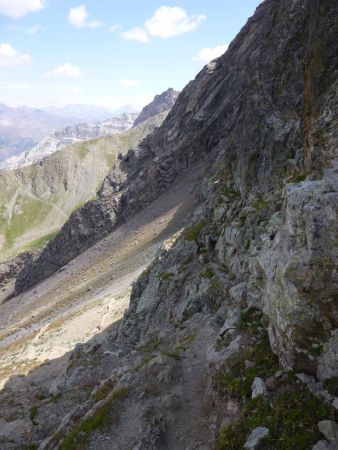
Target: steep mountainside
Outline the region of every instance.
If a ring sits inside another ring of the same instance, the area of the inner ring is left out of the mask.
[[[122,320],[98,329],[99,335],[71,352],[8,381],[0,394],[0,443],[5,450],[29,444],[44,449],[128,450],[247,449],[280,450],[333,450],[338,448],[338,305],[338,165],[337,2],[333,0],[265,0],[222,56],[207,65],[182,92],[164,122],[136,148],[120,158],[103,183],[97,197],[74,212],[58,234],[33,261],[27,263],[15,281],[17,294],[36,284],[35,288],[7,301],[7,315],[26,298],[38,302],[44,286],[66,280],[81,262],[95,272],[97,254],[118,236],[123,240],[126,227],[166,196],[172,200],[182,183],[194,173],[200,178],[190,225],[168,238],[152,262],[132,286],[129,307]],[[48,328],[32,332],[32,343],[23,349],[29,354]],[[10,350],[12,330],[4,328],[4,337]],[[114,297],[105,308],[114,308],[118,302]],[[145,244],[136,233],[134,246]]]
[[[172,88],[168,89],[161,94],[154,97],[153,101],[144,107],[136,119],[134,123],[135,126],[152,117],[163,112],[171,109],[174,105],[179,94],[180,93]]]
[[[119,153],[125,153],[128,149],[136,146],[140,140],[162,122],[165,114],[149,120],[137,127],[125,132],[67,146],[47,157],[38,163],[12,171],[0,173],[0,259],[4,259],[23,250],[40,246],[48,241],[67,219],[71,212],[90,198],[95,197],[102,181],[116,159]]]
[[[90,140],[109,135],[126,131],[132,127],[137,114],[123,114],[120,116],[111,118],[103,122],[89,123],[82,123],[60,129],[55,131],[50,135],[41,140],[38,144],[31,149],[18,155],[0,162],[0,170],[11,170],[38,162],[47,156],[67,145],[83,141]]]

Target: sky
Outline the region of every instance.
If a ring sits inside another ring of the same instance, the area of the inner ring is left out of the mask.
[[[228,45],[253,13],[261,0],[127,0],[0,0],[0,102],[12,106],[26,105],[37,107],[52,105],[61,106],[72,103],[92,104],[113,109],[126,105],[141,107],[147,103],[156,95],[171,87],[180,90],[198,73],[207,62],[223,53]]]

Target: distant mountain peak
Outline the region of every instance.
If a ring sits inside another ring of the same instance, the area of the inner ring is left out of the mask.
[[[173,107],[180,92],[175,90],[171,87],[167,89],[167,90],[160,94],[155,96],[152,102],[145,106],[135,121],[134,126],[139,124],[150,118],[170,109]]]

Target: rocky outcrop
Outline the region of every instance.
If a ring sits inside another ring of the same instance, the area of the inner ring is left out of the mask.
[[[36,256],[37,252],[31,251],[21,252],[18,256],[8,261],[4,262],[0,262],[0,289],[4,287],[10,280],[14,280],[24,265],[28,263],[28,261],[32,260],[34,256]]]
[[[166,111],[169,111],[174,105],[180,92],[174,90],[173,88],[169,88],[169,89],[165,91],[161,94],[155,96],[152,102],[145,106],[140,113],[136,119],[135,118],[134,127],[141,123],[148,119]]]

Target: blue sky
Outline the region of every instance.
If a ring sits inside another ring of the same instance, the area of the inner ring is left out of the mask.
[[[261,0],[149,0],[145,1],[135,0],[122,1],[108,0],[0,0],[0,102],[15,106],[21,104],[33,106],[62,105],[69,103],[84,103],[116,108],[126,104],[141,106],[146,103],[155,95],[170,87],[181,90],[189,80],[193,79],[205,63],[224,50],[255,10]]]

